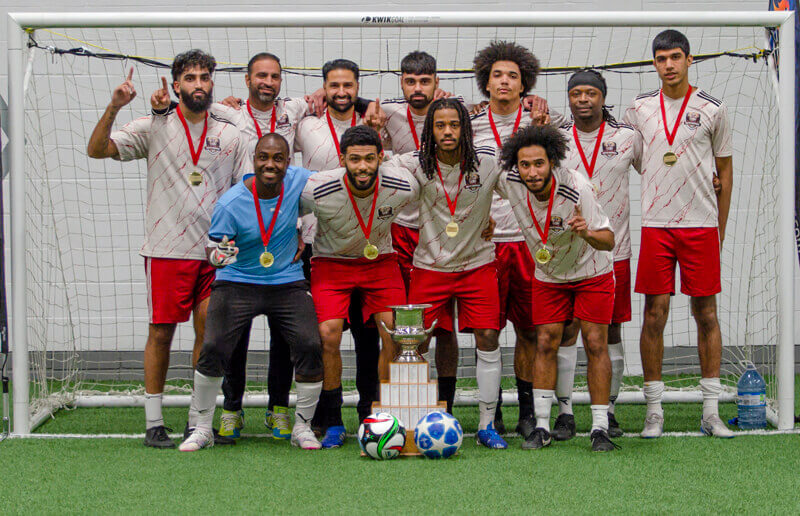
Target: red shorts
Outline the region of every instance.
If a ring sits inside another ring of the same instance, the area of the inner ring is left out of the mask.
[[[717,228],[662,228],[642,227],[641,243],[635,288],[635,292],[650,295],[675,294],[675,267],[676,261],[680,266],[681,293],[693,297],[702,297],[718,294],[721,290],[719,233]]]
[[[533,292],[536,309],[533,315],[534,324],[539,325],[570,321],[574,318],[599,324],[611,324],[614,307],[615,282],[613,271],[609,273],[579,281],[562,283],[543,282],[534,278]]]
[[[616,286],[615,290],[613,316],[612,317],[612,323],[621,323],[630,321],[632,319],[631,300],[631,282],[630,259],[614,261],[614,277]]]
[[[459,330],[474,329],[500,329],[499,304],[497,274],[494,262],[467,271],[459,272],[442,272],[416,268],[411,271],[411,286],[408,298],[410,303],[421,303],[434,305],[425,311],[425,322],[426,328],[437,318],[437,328],[452,332],[453,326],[452,299],[456,299],[458,304],[458,314]]]
[[[397,224],[392,224],[391,229],[392,245],[397,254],[398,262],[403,281],[407,292],[409,291],[410,283],[410,276],[413,265],[413,256],[419,240],[419,230],[407,227]]]
[[[188,321],[193,309],[201,302],[210,296],[211,290],[211,285],[215,279],[216,269],[204,260],[159,258],[145,257],[145,268],[148,298],[148,307],[151,324],[174,324]]]
[[[352,291],[358,289],[362,294],[362,313],[364,321],[368,321],[373,314],[392,311],[388,306],[406,304],[406,294],[401,278],[396,256],[394,253],[381,255],[376,260],[362,259],[311,258],[311,291],[319,323],[333,319],[343,319],[349,321],[348,315]]]
[[[511,321],[517,329],[533,329],[533,312],[532,297],[533,277],[535,266],[529,250],[525,241],[519,242],[501,242],[495,243],[496,264],[499,288],[500,312],[500,320],[501,328],[505,326],[507,320]]]

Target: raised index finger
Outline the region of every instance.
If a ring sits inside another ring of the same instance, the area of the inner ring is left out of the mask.
[[[126,81],[131,81],[132,79],[134,69],[135,68],[131,67],[127,76]]]
[[[162,82],[162,86],[164,90],[167,90],[168,88],[166,77],[162,76],[161,78]]]

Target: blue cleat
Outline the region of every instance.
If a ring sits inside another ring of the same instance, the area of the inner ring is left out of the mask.
[[[508,446],[507,442],[498,434],[494,428],[493,423],[490,423],[486,429],[477,431],[476,438],[477,444],[485,446],[491,449],[506,449]]]
[[[346,430],[344,426],[330,426],[327,430],[321,442],[322,447],[326,449],[341,447],[344,444],[346,435]]]

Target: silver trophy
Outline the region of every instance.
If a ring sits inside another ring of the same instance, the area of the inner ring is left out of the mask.
[[[428,339],[438,320],[434,320],[429,330],[424,329],[424,309],[433,306],[426,304],[408,304],[388,307],[393,310],[394,330],[389,330],[381,320],[384,329],[391,335],[392,340],[401,346],[401,353],[392,361],[404,363],[412,363],[425,362],[424,358],[417,351],[419,346]]]

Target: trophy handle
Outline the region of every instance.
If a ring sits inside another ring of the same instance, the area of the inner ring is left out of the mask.
[[[384,321],[381,320],[380,323],[383,327],[386,332],[390,335],[393,335],[393,330],[389,330]]]
[[[438,321],[438,319],[436,319],[432,322],[431,327],[424,331],[426,335],[430,336],[434,329]]]

